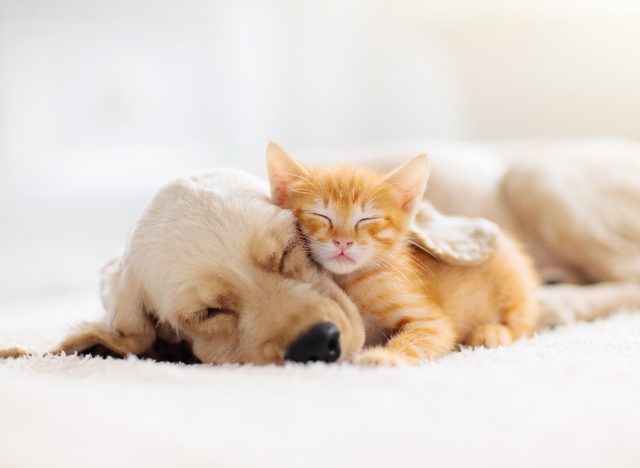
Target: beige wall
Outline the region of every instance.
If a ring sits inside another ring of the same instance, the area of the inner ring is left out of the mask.
[[[640,2],[615,0],[403,1],[172,1],[0,0],[0,167],[19,175],[34,171],[33,164],[64,173],[68,165],[104,174],[117,163],[136,163],[144,167],[156,160],[166,173],[211,161],[247,159],[261,153],[265,138],[274,137],[296,147],[355,144],[411,138],[459,139],[579,136],[611,136],[640,137]]]

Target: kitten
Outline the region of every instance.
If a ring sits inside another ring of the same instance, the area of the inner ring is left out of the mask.
[[[311,256],[330,272],[357,305],[367,323],[368,345],[377,334],[384,345],[366,348],[355,362],[371,365],[395,365],[402,362],[415,363],[440,357],[450,352],[459,344],[490,347],[508,344],[534,330],[538,314],[534,295],[537,279],[530,261],[509,237],[501,236],[494,254],[480,266],[456,266],[439,261],[410,240],[410,228],[419,200],[424,196],[429,170],[427,155],[420,155],[385,176],[366,169],[347,165],[322,168],[307,168],[294,161],[277,144],[271,143],[267,151],[267,162],[273,202],[293,211],[303,234],[307,238]]]

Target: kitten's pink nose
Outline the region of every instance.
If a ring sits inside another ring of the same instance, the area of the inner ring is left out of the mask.
[[[353,241],[345,239],[341,239],[335,238],[337,239],[333,239],[333,243],[339,248],[344,251],[348,248],[353,245]]]

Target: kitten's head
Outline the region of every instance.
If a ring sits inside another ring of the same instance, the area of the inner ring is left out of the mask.
[[[366,169],[347,165],[308,169],[295,161],[278,145],[270,143],[267,149],[267,162],[273,202],[281,207],[293,210],[308,241],[312,257],[330,272],[337,274],[346,274],[360,269],[387,263],[393,260],[395,248],[405,242],[407,230],[416,210],[417,202],[424,195],[429,171],[429,162],[426,155],[417,156],[385,176]]]

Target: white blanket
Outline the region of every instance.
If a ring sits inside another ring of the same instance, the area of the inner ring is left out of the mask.
[[[443,466],[462,467],[640,467],[640,404],[640,314],[628,313],[594,323],[576,324],[546,332],[503,349],[461,351],[433,364],[415,368],[361,369],[349,366],[323,365],[253,368],[174,365],[134,359],[121,360],[68,357],[45,357],[0,361],[0,467],[111,467],[115,466],[192,467],[357,467]],[[101,314],[95,293],[58,299],[0,305],[0,347],[23,343],[42,349],[61,338],[69,324]]]

